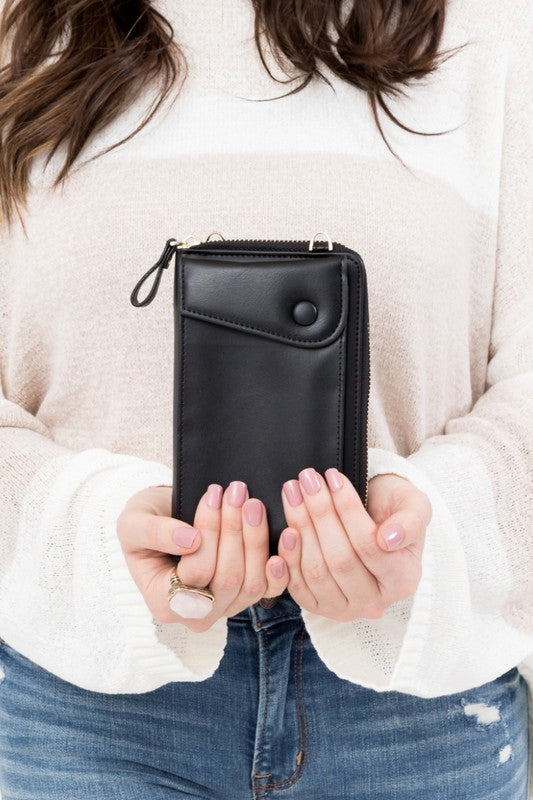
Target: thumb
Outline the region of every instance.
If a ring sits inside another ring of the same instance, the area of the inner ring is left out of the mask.
[[[377,533],[377,540],[380,547],[387,551],[410,547],[421,553],[423,547],[426,530],[431,518],[431,506],[429,500],[425,494],[414,488],[412,492],[408,492],[393,514],[389,516],[379,525]]]

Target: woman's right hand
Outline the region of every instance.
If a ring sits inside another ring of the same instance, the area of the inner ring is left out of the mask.
[[[264,505],[258,498],[249,498],[246,484],[234,480],[224,491],[219,484],[211,484],[199,501],[194,518],[195,539],[190,547],[177,546],[172,539],[172,530],[181,526],[190,529],[194,527],[171,518],[172,487],[150,487],[135,494],[128,500],[117,521],[117,533],[130,571],[154,618],[162,622],[180,622],[196,633],[209,629],[221,616],[233,616],[263,597],[275,597],[282,593],[288,582],[288,572],[284,559],[277,555],[269,556],[269,533]],[[209,613],[202,619],[182,617],[171,610],[167,595],[176,562],[168,554],[181,555],[177,571],[181,581],[192,586],[209,587],[215,598]],[[282,576],[276,577],[270,568],[281,563],[283,568]]]

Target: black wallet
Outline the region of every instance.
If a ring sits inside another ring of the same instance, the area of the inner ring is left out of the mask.
[[[266,506],[270,533],[270,555],[276,554],[279,536],[286,524],[281,499],[282,482],[298,477],[299,471],[310,466],[322,473],[329,467],[336,467],[350,478],[365,506],[367,498],[367,423],[370,383],[369,322],[366,271],[359,253],[332,240],[291,240],[210,240],[212,233],[206,241],[169,239],[158,261],[141,278],[130,295],[133,306],[147,306],[156,296],[163,271],[175,254],[174,291],[173,462],[172,516],[192,525],[197,504],[211,482],[225,486],[234,479],[247,483],[250,497],[259,497]],[[139,288],[154,271],[154,284],[144,300],[139,300]]]

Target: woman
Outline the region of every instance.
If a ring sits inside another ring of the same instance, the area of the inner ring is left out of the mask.
[[[5,0],[2,17],[0,315],[2,514],[0,577],[0,784],[4,800],[215,798],[223,800],[283,797],[328,800],[526,800],[528,788],[528,657],[533,650],[529,585],[533,558],[529,528],[532,340],[527,300],[531,279],[527,248],[527,44],[532,28],[524,0],[494,4],[437,0],[327,0],[202,0],[198,3],[101,0]],[[280,487],[287,523],[275,555],[269,557],[266,509],[236,474],[229,486],[207,485],[192,525],[171,518],[172,321],[171,280],[160,287],[167,295],[140,314],[129,302],[132,287],[169,236],[205,238],[215,228],[227,238],[307,238],[322,230],[361,253],[368,272],[372,377],[369,417],[368,507],[335,464],[322,475],[309,464]],[[169,579],[176,554],[182,582],[214,593],[207,615],[181,592],[182,606],[168,605]]]

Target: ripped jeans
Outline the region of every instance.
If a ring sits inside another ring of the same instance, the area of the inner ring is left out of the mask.
[[[427,699],[396,692],[377,692],[339,678],[321,662],[302,623],[301,609],[286,593],[268,610],[257,603],[228,620],[228,642],[216,674],[202,682],[173,682],[147,693],[111,695],[83,690],[41,668],[0,640],[0,786],[4,800],[225,800],[490,800],[526,800],[528,789],[529,743],[527,685],[516,668],[481,686],[456,694]]]

